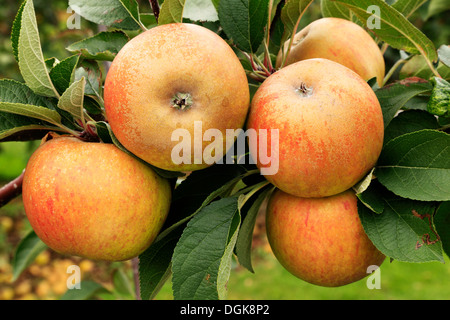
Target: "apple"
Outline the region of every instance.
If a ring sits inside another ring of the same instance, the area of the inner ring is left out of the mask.
[[[322,198],[303,198],[292,196],[278,189],[271,196],[268,203],[266,218],[267,238],[275,256],[283,267],[297,277],[305,281],[319,286],[332,287],[342,286],[360,280],[373,270],[372,266],[380,266],[386,257],[376,248],[366,234],[359,218],[357,208],[357,199],[354,192],[350,190],[334,196]]]
[[[292,47],[284,65],[288,65],[303,60],[314,58],[325,58],[339,63],[351,69],[357,73],[366,81],[376,76],[379,85],[381,86],[385,75],[385,64],[382,52],[371,36],[361,27],[357,24],[348,20],[337,18],[328,17],[316,20],[304,28],[294,36]],[[281,49],[277,57],[276,66],[280,68],[283,58],[283,54]],[[284,45],[284,53],[289,48],[290,39]]]
[[[38,237],[53,250],[62,254],[79,256],[95,260],[116,261],[127,260],[137,256],[148,248],[159,232],[168,214],[171,198],[171,190],[168,181],[160,177],[147,165],[122,151],[112,144],[84,142],[74,137],[60,136],[43,143],[31,156],[25,170],[23,185],[23,202],[26,214],[31,225]]]
[[[352,187],[374,167],[382,149],[384,133],[383,115],[379,102],[371,87],[358,75],[348,68],[330,60],[317,58],[305,60],[284,67],[267,78],[258,89],[253,98],[248,120],[247,128],[252,129],[258,133],[278,129],[279,144],[267,143],[267,154],[278,154],[277,158],[272,157],[272,162],[278,160],[278,171],[264,176],[274,185],[285,192],[301,197],[325,197],[340,193]],[[268,161],[259,155],[264,154],[253,144],[249,144],[253,160],[260,169],[265,167]]]
[[[202,131],[195,135],[201,139],[207,131],[217,130],[224,136],[227,129],[241,129],[244,125],[250,102],[249,88],[245,71],[234,51],[220,36],[204,27],[186,23],[174,23],[155,27],[138,35],[127,43],[119,52],[113,61],[105,81],[104,97],[106,114],[112,130],[123,146],[140,158],[159,168],[172,171],[194,171],[209,167],[212,162],[207,158],[221,159],[229,146],[225,140],[217,142],[223,144],[222,153],[205,155],[203,151],[212,142],[200,141],[200,150],[194,150],[194,122],[200,122]],[[175,135],[177,129],[186,131],[190,133],[186,139],[191,147],[183,157],[188,159],[180,163],[173,160],[172,151],[179,142],[180,137]]]

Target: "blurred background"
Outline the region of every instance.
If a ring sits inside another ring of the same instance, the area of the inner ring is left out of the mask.
[[[229,299],[441,299],[450,299],[450,269],[448,256],[445,264],[437,263],[413,264],[385,261],[381,268],[381,289],[368,289],[365,279],[353,284],[338,288],[323,288],[306,283],[289,274],[274,258],[266,239],[264,225],[264,210],[260,211],[254,234],[253,253],[254,274],[234,263],[228,287]],[[31,229],[24,212],[20,196],[0,209],[0,300],[27,299],[51,299],[70,298],[66,295],[68,274],[66,269],[70,265],[80,266],[82,280],[99,283],[105,289],[96,291],[89,297],[100,299],[135,299],[135,292],[133,274],[133,265],[131,261],[112,263],[92,261],[75,257],[62,256],[48,249],[42,252],[20,276],[17,280],[13,281],[11,262],[16,248],[19,243]],[[81,29],[68,30],[67,21],[72,13],[68,8],[68,0],[34,0],[42,48],[45,58],[55,57],[61,60],[71,55],[65,48],[70,44],[99,32],[97,25],[81,19]],[[11,26],[20,4],[18,0],[0,0],[0,79],[7,78],[23,81],[13,55],[10,40]],[[0,186],[19,176],[26,165],[28,158],[38,145],[39,141],[29,142],[0,142]],[[410,19],[416,26],[432,39],[437,47],[450,42],[450,13],[447,9],[427,19],[428,4],[424,4]],[[320,17],[319,1],[315,1],[308,10],[308,14],[302,19],[300,28]],[[385,55],[387,70],[399,57],[399,52],[389,48]],[[173,299],[169,280],[155,299]],[[148,1],[138,0],[142,12],[151,12]]]

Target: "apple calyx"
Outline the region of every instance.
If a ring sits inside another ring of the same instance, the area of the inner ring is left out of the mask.
[[[312,96],[313,92],[313,88],[312,87],[308,87],[303,81],[300,86],[300,87],[297,88],[296,91],[300,96],[304,97],[308,97]]]
[[[191,94],[187,93],[183,93],[177,92],[173,97],[171,101],[172,105],[172,107],[181,110],[186,110],[193,106],[193,100]]]

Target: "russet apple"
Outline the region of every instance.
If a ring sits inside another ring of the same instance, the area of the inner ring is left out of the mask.
[[[317,58],[305,60],[289,65],[269,76],[258,89],[253,98],[247,125],[247,129],[254,129],[257,133],[270,130],[279,129],[279,144],[274,147],[272,143],[267,143],[268,149],[267,154],[278,154],[278,159],[272,158],[272,162],[278,160],[278,170],[275,174],[265,175],[270,182],[283,191],[301,197],[323,197],[338,194],[352,187],[368,173],[376,163],[383,145],[384,129],[382,110],[375,94],[370,86],[358,75],[350,69],[330,60]],[[255,144],[251,144],[249,149],[259,169],[265,167],[268,159],[262,159]]]
[[[23,185],[23,201],[26,214],[31,225],[39,238],[52,249],[59,253],[84,257],[96,260],[117,261],[127,260],[140,254],[151,244],[159,232],[168,214],[171,198],[171,191],[168,181],[160,177],[149,167],[111,144],[99,143],[87,143],[73,137],[60,136],[52,139],[42,144],[30,158],[25,171]]]
[[[266,216],[266,224],[268,240],[274,254],[278,260],[290,273],[303,280],[316,285],[328,287],[335,287],[345,285],[362,279],[372,271],[372,266],[380,266],[386,257],[376,248],[366,234],[359,218],[357,208],[357,199],[354,192],[350,190],[334,196],[322,198],[301,198],[276,190],[269,199]]]
[[[245,71],[233,50],[220,36],[204,27],[186,23],[174,23],[154,27],[130,40],[120,51],[115,58],[106,77],[104,94],[105,108],[108,120],[112,130],[119,141],[130,151],[140,158],[157,167],[173,171],[192,171],[205,168],[212,164],[205,162],[203,151],[211,142],[201,141],[200,150],[194,150],[194,135],[201,137],[210,129],[217,130],[225,137],[226,129],[238,129],[243,128],[248,111],[250,100],[249,88]],[[188,160],[181,163],[172,160],[172,151],[179,142],[179,137],[173,136],[177,129],[189,132],[190,144]],[[202,131],[194,134],[194,121],[201,123]],[[223,154],[226,152],[227,144],[223,138]],[[222,154],[212,154],[213,159],[220,159]]]
[[[379,85],[381,86],[385,75],[385,64],[383,56],[378,46],[368,32],[354,22],[348,20],[337,18],[328,17],[316,20],[304,28],[294,36],[292,47],[284,65],[288,65],[303,60],[314,58],[322,58],[331,60],[339,63],[351,69],[361,76],[366,81],[376,76]],[[283,56],[281,49],[277,57],[276,66],[281,67]],[[284,52],[287,52],[290,41],[289,39],[284,45]]]

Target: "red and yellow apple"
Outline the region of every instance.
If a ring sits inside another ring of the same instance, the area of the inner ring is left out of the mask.
[[[108,120],[115,135],[123,146],[140,158],[157,167],[173,171],[192,171],[207,168],[211,164],[204,160],[203,150],[212,142],[202,138],[208,129],[219,130],[225,137],[226,129],[238,129],[243,128],[248,111],[250,96],[246,74],[239,60],[233,50],[220,36],[206,28],[197,25],[185,23],[174,23],[155,27],[138,35],[126,44],[116,56],[107,75],[104,93],[105,107]],[[190,155],[188,160],[181,163],[173,162],[172,151],[179,142],[173,135],[176,129],[186,130],[190,139],[189,146]],[[223,154],[213,154],[214,159],[220,159],[228,146],[223,138]],[[201,130],[194,131],[194,121],[201,123]],[[197,150],[194,150],[194,142],[200,139]]]
[[[247,125],[247,129],[254,129],[258,135],[271,130],[278,130],[279,144],[267,143],[267,155],[272,155],[272,166],[278,168],[277,173],[265,175],[270,182],[283,191],[301,197],[325,197],[340,193],[352,187],[371,170],[376,163],[382,148],[384,133],[382,110],[375,94],[369,85],[356,73],[338,63],[325,59],[308,59],[286,66],[267,78],[258,89],[253,98]],[[250,147],[251,155],[259,169],[266,167],[268,160],[261,156],[260,146],[253,143]]]
[[[371,266],[380,266],[386,258],[373,244],[366,234],[359,218],[357,208],[357,199],[354,192],[350,190],[334,196],[322,198],[301,198],[290,195],[277,189],[269,199],[266,216],[266,224],[268,240],[274,254],[278,260],[290,273],[303,280],[316,285],[328,287],[342,286],[360,280],[373,271]]]
[[[160,177],[149,167],[111,144],[84,142],[76,138],[60,136],[52,139],[42,144],[30,158],[25,171],[23,185],[23,201],[26,214],[31,225],[38,237],[51,248],[59,253],[84,257],[95,260],[118,261],[127,260],[139,255],[150,245],[159,232],[168,214],[171,198],[171,191],[168,181]]]
[[[366,30],[357,24],[348,20],[337,18],[328,17],[316,20],[304,28],[294,36],[292,47],[285,61],[284,66],[303,60],[314,58],[322,58],[331,60],[339,63],[353,70],[358,74],[366,81],[376,76],[379,85],[382,85],[385,74],[385,63],[381,51],[376,43]],[[278,53],[276,65],[281,67],[283,59],[283,52],[286,53],[290,44],[290,39],[284,45],[284,50]]]

